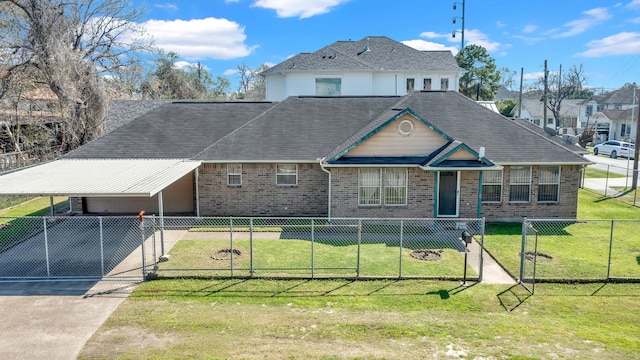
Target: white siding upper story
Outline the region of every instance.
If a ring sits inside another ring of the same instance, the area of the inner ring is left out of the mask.
[[[431,74],[419,73],[363,72],[332,72],[290,73],[284,74],[270,74],[265,77],[267,101],[280,101],[289,96],[319,96],[327,94],[318,93],[316,86],[317,79],[339,79],[339,93],[333,95],[348,96],[365,96],[369,95],[384,96],[406,95],[408,91],[433,90],[439,90],[458,91],[458,73],[437,73]]]

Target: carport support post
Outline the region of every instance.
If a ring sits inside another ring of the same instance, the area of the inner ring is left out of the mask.
[[[53,196],[50,196],[50,211],[52,218],[55,214],[54,207],[54,203]]]
[[[161,251],[161,255],[159,259],[161,262],[170,260],[169,259],[169,255],[165,254],[164,233],[164,222],[163,199],[163,193],[161,190],[158,194],[158,205],[159,211],[160,229]]]

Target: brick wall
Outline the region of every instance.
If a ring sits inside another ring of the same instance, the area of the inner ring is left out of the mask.
[[[242,164],[242,186],[227,186],[227,164],[205,164],[200,167],[199,177],[200,212],[202,216],[327,216],[328,205],[328,174],[324,172],[318,164],[298,164],[298,186],[276,186],[276,164]]]
[[[502,200],[500,203],[486,203],[482,204],[482,215],[491,221],[520,221],[523,217],[534,218],[575,218],[577,214],[578,188],[579,188],[581,171],[579,166],[562,166],[561,169],[559,202],[544,203],[538,202],[538,190],[539,168],[536,166],[532,166],[532,174],[530,201],[526,203],[509,203],[509,179],[510,167],[505,167],[503,171],[503,177]]]
[[[382,206],[358,206],[358,168],[332,168],[332,217],[392,218],[434,218],[434,173],[426,173],[422,170],[417,168],[408,168],[407,206],[385,206],[384,201]]]

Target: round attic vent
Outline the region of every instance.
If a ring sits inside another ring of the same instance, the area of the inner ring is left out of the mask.
[[[397,130],[399,134],[403,136],[407,136],[411,135],[414,130],[414,125],[412,121],[410,120],[405,119],[398,123]]]

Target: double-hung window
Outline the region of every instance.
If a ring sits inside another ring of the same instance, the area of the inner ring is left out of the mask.
[[[511,167],[510,172],[510,190],[509,201],[512,202],[530,202],[531,172],[531,167]]]
[[[407,169],[386,169],[384,175],[385,205],[392,206],[399,206],[407,204]]]
[[[359,170],[358,179],[358,204],[362,206],[376,206],[381,205],[381,169],[369,168],[363,168]]]
[[[489,171],[483,171],[482,176],[482,202],[501,202],[502,198],[502,171],[498,170],[493,170]]]
[[[560,167],[540,167],[539,170],[538,193],[538,202],[557,202],[559,199],[560,175]]]
[[[242,184],[242,164],[227,164],[227,185],[230,186],[241,186]]]
[[[293,186],[297,185],[297,164],[276,164],[276,184],[280,186]]]

